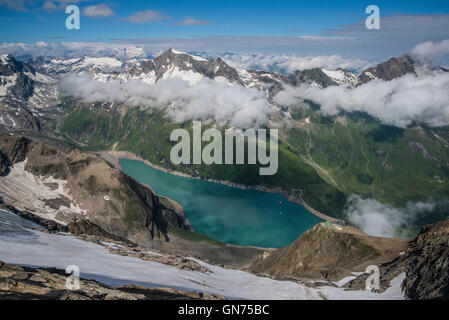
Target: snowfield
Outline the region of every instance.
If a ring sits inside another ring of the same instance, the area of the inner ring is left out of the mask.
[[[0,177],[0,195],[3,195],[3,199],[11,203],[19,210],[30,210],[33,212],[39,212],[39,216],[45,219],[52,220],[60,224],[65,225],[63,221],[58,220],[56,217],[59,212],[70,216],[76,214],[83,214],[87,213],[73,200],[66,187],[67,181],[48,177],[38,177],[25,170],[26,160],[12,166],[9,174],[5,177]],[[57,198],[64,197],[71,200],[70,207],[60,206],[59,209],[54,209],[45,204],[45,200],[57,199]],[[48,184],[54,184],[58,186],[53,189],[48,186]]]
[[[403,279],[403,275],[393,280],[389,289],[384,294],[377,294],[366,291],[345,291],[339,288],[330,287],[312,288],[289,281],[278,281],[254,275],[246,272],[222,268],[199,261],[198,262],[210,269],[213,273],[203,273],[191,271],[185,271],[171,266],[130,257],[121,256],[110,253],[103,246],[81,240],[72,236],[43,233],[41,227],[16,215],[0,209],[0,260],[6,263],[39,267],[55,267],[63,270],[69,265],[78,265],[83,278],[96,280],[105,284],[114,286],[126,284],[137,284],[150,287],[168,287],[190,291],[206,292],[223,295],[231,299],[385,299],[403,299],[403,295],[400,290],[400,284]]]

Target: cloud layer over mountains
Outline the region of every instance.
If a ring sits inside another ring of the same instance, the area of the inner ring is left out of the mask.
[[[135,105],[164,108],[168,106],[167,112],[174,120],[180,122],[193,119],[199,119],[205,121],[213,120],[219,123],[242,128],[258,127],[265,123],[269,114],[273,113],[267,102],[264,92],[256,89],[248,89],[238,85],[230,86],[205,78],[193,85],[186,81],[179,79],[169,79],[160,81],[155,84],[149,84],[136,79],[121,83],[116,81],[107,83],[93,80],[88,75],[72,75],[63,80],[60,86],[62,90],[71,94],[76,98],[80,98],[87,102],[104,101],[111,101],[126,102]]]
[[[342,68],[357,71],[361,71],[373,65],[373,62],[357,58],[344,58],[338,54],[313,56],[292,54],[266,54],[206,52],[197,52],[196,54],[202,56],[206,56],[210,55],[214,57],[219,56],[234,67],[251,69],[268,70],[290,73],[296,70],[301,70],[319,67],[333,70],[338,68]],[[108,43],[94,42],[69,42],[49,43],[41,41],[39,42],[30,44],[14,43],[4,43],[0,44],[0,52],[5,53],[9,53],[16,57],[27,56],[73,57],[91,56],[96,57],[108,55],[120,58],[144,58],[157,55],[165,51],[160,47],[156,49],[145,44]],[[174,43],[173,48],[177,48]]]
[[[414,122],[422,122],[434,127],[449,125],[449,73],[440,71],[433,71],[421,76],[407,75],[390,81],[374,80],[355,88],[339,87],[333,86],[322,89],[318,87],[304,85],[298,88],[288,90],[276,96],[275,100],[279,103],[289,105],[296,104],[301,98],[312,100],[321,105],[321,111],[328,115],[337,115],[341,110],[350,111],[363,111],[379,119],[385,124],[393,125],[399,127],[405,127]]]
[[[375,63],[365,60],[357,58],[348,59],[338,55],[301,56],[297,55],[277,54],[270,54],[266,55],[260,54],[231,54],[223,54],[222,57],[226,62],[235,67],[240,68],[262,70],[269,70],[275,72],[292,73],[297,70],[303,70],[315,68],[322,68],[332,70],[339,68],[346,69],[357,72],[360,72],[374,65]]]
[[[430,61],[438,65],[443,64],[441,65],[446,65],[449,57],[449,39],[446,39],[439,42],[435,42],[429,41],[421,43],[416,46],[412,49],[411,54],[416,57],[425,59]]]
[[[430,212],[434,209],[434,205],[430,203],[419,202],[415,203],[410,203],[403,209],[398,209],[381,203],[373,199],[364,199],[357,195],[351,195],[348,200],[348,207],[346,211],[346,216],[349,222],[360,228],[369,235],[385,237],[397,237],[400,230],[410,228],[414,223],[418,217]]]
[[[336,115],[342,110],[349,111],[363,111],[379,119],[382,123],[401,127],[405,127],[415,122],[422,123],[432,126],[444,126],[449,124],[449,72],[429,70],[423,68],[418,72],[420,76],[408,75],[389,81],[374,80],[354,88],[331,86],[323,89],[317,86],[303,85],[298,88],[287,88],[276,95],[275,100],[278,104],[292,106],[305,99],[310,99],[321,105],[322,112],[327,115]],[[107,84],[71,76],[61,86],[74,95],[87,101],[104,100],[131,101],[136,104],[146,104],[150,101],[156,102],[160,105],[171,105],[170,112],[175,120],[182,121],[189,119],[213,119],[219,123],[242,127],[259,126],[267,120],[269,114],[273,112],[268,103],[264,92],[239,86],[230,86],[205,79],[193,85],[180,80],[162,81],[152,85],[137,80],[124,83],[115,82]],[[319,67],[329,69],[344,68],[361,71],[373,63],[359,59],[345,59],[338,55],[324,56],[268,55],[259,54],[255,55],[235,54],[228,53],[221,56],[234,67],[279,71],[289,73],[298,70]],[[59,52],[83,52],[95,54],[112,54],[120,57],[146,57],[142,48],[128,46],[118,47],[114,45],[64,43],[50,44],[25,45],[24,50],[42,50],[43,55],[49,49]],[[438,42],[426,42],[414,47],[411,53],[414,57],[429,61],[449,56],[449,39]],[[19,46],[9,48],[20,50]]]
[[[205,78],[195,84],[179,79],[168,79],[151,85],[140,80],[131,80],[123,83],[115,82],[106,83],[92,80],[87,76],[77,76],[71,75],[62,82],[61,88],[77,97],[89,102],[111,100],[130,103],[134,105],[149,105],[163,107],[169,106],[168,110],[174,121],[183,121],[191,119],[213,120],[219,123],[243,128],[262,125],[274,111],[269,105],[265,92],[252,88],[248,89],[238,85],[230,86]],[[390,81],[374,80],[355,88],[333,86],[322,88],[305,84],[297,88],[288,88],[275,96],[274,101],[280,105],[294,106],[304,99],[309,99],[321,105],[321,111],[326,115],[336,115],[342,110],[350,112],[361,111],[379,119],[382,123],[404,128],[413,123],[424,123],[433,127],[449,125],[449,73],[440,71],[429,71],[421,76],[407,75]]]

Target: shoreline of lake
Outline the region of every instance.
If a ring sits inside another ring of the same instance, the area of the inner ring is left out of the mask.
[[[280,188],[269,188],[257,185],[255,186],[249,186],[222,180],[192,176],[179,171],[169,170],[161,166],[155,164],[134,154],[134,153],[127,151],[109,150],[105,151],[97,152],[100,156],[112,164],[112,165],[121,170],[121,167],[119,163],[119,159],[127,159],[140,161],[153,168],[170,174],[182,177],[216,183],[243,190],[254,190],[274,194],[278,194],[285,198],[288,201],[301,205],[310,213],[324,220],[334,223],[341,221],[336,218],[328,216],[316,210],[309,205],[299,196],[286,191]]]

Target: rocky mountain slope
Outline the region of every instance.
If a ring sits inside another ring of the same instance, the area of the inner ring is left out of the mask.
[[[29,211],[43,218],[65,225],[80,219],[86,219],[110,233],[127,239],[133,242],[146,244],[153,239],[169,240],[167,227],[182,228],[190,231],[190,226],[184,217],[170,208],[165,207],[151,189],[138,183],[133,179],[114,168],[101,158],[91,153],[85,153],[73,148],[60,148],[40,143],[18,136],[2,135],[0,139],[0,152],[4,160],[1,173],[0,193],[5,203],[23,211]]]
[[[449,219],[438,223],[425,226],[414,240],[410,241],[399,239],[371,237],[356,229],[345,227],[341,228],[327,224],[319,224],[299,237],[293,244],[284,248],[256,257],[249,269],[254,272],[271,276],[277,279],[301,278],[320,279],[334,281],[346,276],[350,276],[355,272],[364,272],[367,265],[375,265],[379,267],[380,273],[380,289],[373,291],[380,292],[385,292],[390,286],[391,281],[401,275],[406,274],[401,286],[405,296],[413,300],[434,299],[449,299]],[[363,273],[343,285],[345,289],[352,291],[365,289],[368,273]]]
[[[260,256],[254,260],[249,270],[258,273],[267,274],[276,278],[299,278],[322,279],[336,281],[356,271],[363,272],[368,265],[377,264],[388,261],[398,256],[400,252],[407,248],[407,240],[380,238],[369,236],[359,230],[349,227],[340,227],[336,225],[320,223],[311,230],[307,231],[289,246],[277,250]]]
[[[412,299],[449,299],[449,220],[424,227],[420,233],[410,244],[405,256],[406,264],[406,278],[402,285],[403,289],[408,297]]]

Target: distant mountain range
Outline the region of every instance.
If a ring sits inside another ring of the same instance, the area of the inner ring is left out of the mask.
[[[45,119],[45,108],[57,105],[59,101],[58,82],[65,77],[71,74],[88,74],[95,80],[104,81],[124,81],[134,79],[140,79],[148,84],[171,78],[178,78],[193,84],[204,78],[208,78],[218,82],[258,89],[266,91],[268,99],[273,106],[273,96],[287,87],[296,87],[306,84],[319,87],[338,86],[347,86],[351,88],[375,79],[379,79],[388,81],[402,76],[406,74],[416,74],[419,64],[407,55],[397,58],[393,58],[372,68],[367,69],[358,76],[346,69],[328,70],[320,68],[297,71],[289,75],[280,74],[266,71],[238,69],[232,67],[219,58],[209,60],[171,49],[152,59],[120,59],[108,56],[102,57],[59,58],[43,57],[34,57],[25,62],[16,60],[13,56],[6,54],[1,54],[0,77],[0,123],[14,130],[39,131]]]

